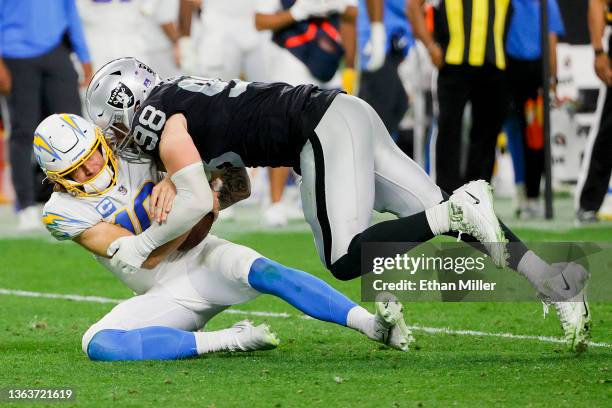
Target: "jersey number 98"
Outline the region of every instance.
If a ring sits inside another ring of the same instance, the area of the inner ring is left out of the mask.
[[[139,146],[148,151],[154,150],[159,140],[158,132],[163,128],[166,120],[166,116],[164,112],[156,109],[150,105],[146,105],[139,117],[139,125],[135,126],[133,131],[134,139]]]

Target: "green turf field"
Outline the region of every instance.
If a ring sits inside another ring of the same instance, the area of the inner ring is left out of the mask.
[[[76,405],[101,407],[112,406],[283,407],[328,406],[353,407],[504,406],[612,406],[612,303],[592,303],[594,346],[584,355],[576,356],[563,350],[563,345],[544,339],[489,336],[501,333],[519,335],[560,337],[561,331],[554,311],[544,321],[540,303],[467,303],[463,304],[413,303],[406,306],[408,324],[423,327],[415,331],[416,345],[409,353],[400,353],[375,344],[356,332],[329,324],[302,318],[296,310],[267,295],[238,308],[243,314],[222,313],[209,324],[210,329],[224,328],[243,318],[249,318],[257,323],[267,322],[280,337],[282,343],[277,350],[253,353],[219,354],[190,360],[166,362],[91,363],[81,351],[81,337],[87,328],[112,308],[114,304],[8,295],[0,295],[0,387],[72,387],[76,392]],[[82,250],[73,243],[56,243],[50,239],[33,237],[29,239],[0,239],[0,288],[46,293],[92,295],[122,300],[132,294]],[[281,234],[265,233],[236,234],[233,239],[285,264],[308,271],[326,280],[355,299],[359,298],[359,283],[334,281],[318,262],[309,232],[290,232]],[[555,232],[519,230],[519,235],[532,241],[612,241],[612,227]],[[286,312],[286,317],[252,316],[247,311]],[[461,330],[475,330],[483,333],[469,334]],[[20,402],[13,405],[23,407],[29,403]]]

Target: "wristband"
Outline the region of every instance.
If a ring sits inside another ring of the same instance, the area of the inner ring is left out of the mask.
[[[604,53],[604,49],[602,48],[595,48],[594,51],[595,56],[603,55]]]

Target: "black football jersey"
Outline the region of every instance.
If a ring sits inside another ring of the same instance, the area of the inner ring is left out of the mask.
[[[335,90],[322,90],[313,85],[302,85],[294,87],[284,83],[268,83],[246,82],[236,80],[226,81],[187,76],[180,76],[163,81],[154,88],[133,119],[132,132],[135,141],[141,150],[155,158],[159,158],[159,141],[167,118],[176,113],[182,113],[186,118],[189,132],[208,170],[230,167],[285,166],[296,166],[299,162],[299,154],[306,140],[312,135],[317,124],[334,98],[339,92]]]

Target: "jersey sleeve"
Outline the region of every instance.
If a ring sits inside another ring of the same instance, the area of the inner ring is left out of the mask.
[[[171,23],[178,19],[179,5],[178,0],[158,0],[153,2],[154,7],[154,12],[152,16],[155,22],[160,25]]]
[[[279,0],[256,0],[255,11],[256,13],[265,14],[273,14],[282,9],[281,4]]]
[[[52,236],[59,240],[66,240],[73,239],[89,228],[97,224],[103,220],[102,216],[97,212],[95,208],[88,203],[75,198],[63,193],[53,193],[50,199],[44,207],[42,217],[43,223]]]
[[[554,33],[560,36],[565,35],[565,29],[562,17],[558,5],[557,0],[548,0],[549,24],[549,32]]]

